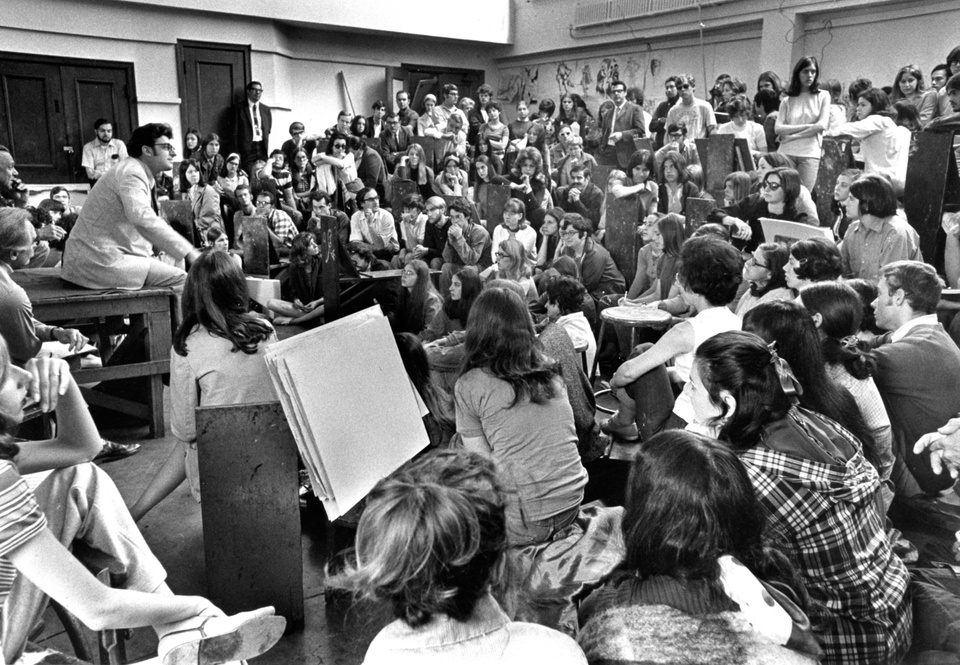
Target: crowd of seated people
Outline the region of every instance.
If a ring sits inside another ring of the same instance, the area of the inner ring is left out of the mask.
[[[441,404],[456,435],[443,440],[461,452],[434,451],[382,482],[369,497],[359,525],[355,558],[336,581],[393,604],[397,619],[372,644],[368,661],[441,660],[454,654],[525,653],[530,639],[563,662],[585,659],[573,642],[516,620],[534,621],[576,636],[589,660],[609,663],[643,651],[643,640],[682,642],[695,632],[699,650],[737,648],[747,662],[898,662],[911,650],[960,652],[960,599],[921,567],[951,549],[949,542],[920,558],[903,535],[922,523],[960,532],[960,511],[939,498],[953,487],[960,463],[956,416],[960,411],[960,305],[943,300],[943,287],[960,287],[960,215],[944,214],[944,276],[938,275],[903,207],[912,132],[960,130],[960,46],[933,73],[929,90],[918,67],[904,65],[886,90],[860,78],[847,87],[822,79],[818,58],[803,56],[787,78],[764,71],[752,97],[742,79],[719,77],[705,100],[698,97],[695,77],[683,73],[666,79],[667,99],[649,114],[621,80],[609,83],[612,100],[594,113],[577,94],[506,108],[482,85],[475,105],[450,84],[412,110],[408,92],[399,92],[394,110],[377,101],[369,118],[341,111],[334,126],[316,135],[295,121],[283,149],[221,156],[218,135],[190,130],[185,154],[165,195],[190,202],[198,238],[212,246],[198,257],[177,245],[190,266],[183,319],[174,348],[183,374],[197,374],[199,338],[254,377],[274,330],[231,300],[218,318],[197,305],[202,290],[240,288],[241,270],[222,251],[243,251],[242,217],[265,217],[270,244],[285,263],[282,296],[265,307],[276,325],[322,323],[320,216],[335,217],[344,255],[358,271],[399,271],[399,284],[382,287],[378,302],[406,345],[418,345],[430,375],[430,403]],[[73,335],[35,322],[6,275],[31,264],[41,242],[47,266],[79,248],[67,242],[78,222],[66,191],[54,191],[25,220],[0,216],[0,311],[17,311],[17,330],[1,328],[14,362],[23,366],[15,339]],[[747,138],[752,163],[726,177],[722,192],[706,192],[695,140],[717,134]],[[820,219],[815,195],[824,136],[852,136],[862,165],[838,175],[830,219]],[[196,495],[194,432],[186,425],[177,450],[132,510],[137,520],[186,478]],[[603,311],[611,307],[666,311],[669,321],[631,349],[615,329],[598,338]],[[636,266],[617,265],[610,204],[636,202]],[[614,444],[637,456],[629,478],[607,494],[594,487]],[[830,227],[834,235],[784,243],[765,237],[761,219]],[[0,200],[16,208],[25,204],[10,151],[0,146]],[[614,395],[618,411],[601,423],[594,422],[594,358]],[[585,497],[618,495],[624,507],[584,505]],[[200,380],[191,403],[222,399]],[[709,205],[703,225],[691,223],[691,200]],[[617,147],[639,137],[651,143],[624,155]],[[138,146],[151,160],[172,143]],[[443,148],[428,154],[418,136]]]

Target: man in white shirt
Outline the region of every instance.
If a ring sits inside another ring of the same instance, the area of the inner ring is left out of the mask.
[[[708,102],[695,97],[695,78],[690,75],[681,75],[675,78],[679,81],[680,99],[667,113],[667,124],[678,124],[682,123],[687,127],[687,139],[705,138],[713,131],[717,124],[713,109]]]
[[[84,168],[91,186],[95,184],[103,175],[122,160],[128,156],[126,147],[122,141],[113,137],[113,129],[112,122],[104,118],[98,118],[94,124],[96,138],[83,146],[81,164]]]
[[[255,165],[258,160],[267,161],[269,142],[269,136],[272,125],[272,116],[271,109],[260,101],[263,93],[263,85],[257,81],[252,81],[246,85],[246,100],[234,107],[233,130],[234,147],[241,156],[244,170],[249,174],[253,174],[255,170]]]

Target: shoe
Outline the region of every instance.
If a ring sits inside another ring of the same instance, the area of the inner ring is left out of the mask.
[[[123,444],[103,439],[103,447],[100,453],[94,458],[93,462],[104,463],[111,462],[125,458],[135,454],[140,451],[141,445],[137,443],[127,444]]]
[[[286,618],[274,614],[274,608],[267,607],[226,617],[202,615],[180,623],[188,627],[171,631],[160,638],[158,645],[158,657],[163,665],[217,665],[250,659],[263,654],[275,645],[282,636],[286,627]]]
[[[632,443],[639,441],[639,433],[635,423],[625,426],[620,425],[616,420],[617,414],[610,418],[601,421],[600,426],[601,431],[614,437],[624,442]]]

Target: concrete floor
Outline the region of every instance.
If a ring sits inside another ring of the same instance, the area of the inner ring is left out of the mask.
[[[360,663],[371,639],[391,619],[388,608],[362,603],[354,604],[345,600],[327,603],[324,596],[324,567],[329,556],[328,526],[322,509],[318,505],[301,512],[304,571],[304,624],[302,629],[291,631],[268,653],[250,662],[259,665],[317,664],[348,665]],[[154,553],[167,569],[169,586],[178,594],[206,595],[202,530],[200,506],[193,500],[185,483],[140,522],[141,531]],[[140,442],[143,446],[139,453],[126,459],[105,464],[101,467],[113,478],[128,506],[134,502],[141,490],[167,457],[174,446],[174,438],[169,434],[161,439],[149,440],[147,428],[109,429],[110,421],[98,423],[105,438],[123,442]],[[127,645],[129,662],[134,662],[155,657],[157,638],[151,629],[136,629]],[[46,625],[37,643],[72,655],[72,648],[54,612],[48,609],[45,618]]]

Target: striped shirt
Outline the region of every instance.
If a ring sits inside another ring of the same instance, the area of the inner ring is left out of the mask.
[[[46,517],[37,504],[34,494],[19,474],[14,464],[6,460],[0,460],[0,604],[9,592],[17,572],[6,556],[38,535],[47,525]]]

